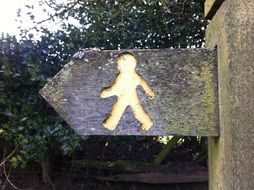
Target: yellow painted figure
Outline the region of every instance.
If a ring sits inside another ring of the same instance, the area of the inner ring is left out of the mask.
[[[137,73],[135,69],[137,62],[136,58],[133,53],[128,52],[124,52],[119,54],[116,61],[119,72],[112,86],[108,88],[102,90],[100,97],[105,98],[112,96],[117,96],[117,99],[112,108],[112,110],[109,116],[103,123],[104,127],[110,130],[114,130],[116,127],[123,113],[128,106],[130,106],[133,112],[136,119],[140,121],[141,125],[141,131],[147,131],[151,127],[153,123],[151,118],[145,111],[142,106],[137,94],[136,89],[138,85],[141,85],[150,98],[154,100],[155,94],[151,88],[141,75]]]

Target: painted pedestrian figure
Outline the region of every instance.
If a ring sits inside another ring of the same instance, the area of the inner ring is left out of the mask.
[[[130,106],[133,112],[135,117],[141,124],[141,131],[147,131],[153,124],[152,120],[150,117],[145,111],[142,106],[137,94],[136,89],[138,85],[141,85],[150,98],[154,100],[155,94],[152,89],[140,74],[137,73],[136,68],[137,61],[135,55],[130,52],[123,52],[118,55],[116,61],[119,72],[112,86],[108,88],[102,90],[100,97],[105,98],[112,96],[117,96],[117,99],[112,108],[112,110],[109,116],[103,123],[104,127],[110,130],[114,130],[117,126],[122,115],[127,107]]]

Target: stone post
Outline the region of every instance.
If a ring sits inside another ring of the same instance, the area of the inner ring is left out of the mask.
[[[219,95],[219,105],[220,133],[220,137],[215,138],[210,136],[209,141],[209,190],[254,190],[254,0],[206,0],[206,15],[212,19],[206,31],[206,48],[217,47],[218,55],[218,73]]]

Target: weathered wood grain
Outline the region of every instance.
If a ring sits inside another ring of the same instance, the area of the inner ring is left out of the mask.
[[[138,61],[137,70],[146,80],[156,93],[155,100],[150,100],[141,88],[137,88],[138,94],[144,108],[153,120],[153,126],[146,133],[139,130],[140,124],[134,117],[129,107],[124,113],[117,128],[113,131],[109,131],[102,126],[102,122],[106,119],[111,110],[115,97],[104,99],[100,97],[101,90],[105,87],[111,86],[118,72],[115,62],[115,58],[121,51],[116,50],[112,51],[84,51],[78,52],[70,62],[39,92],[49,103],[66,121],[76,132],[85,135],[166,135],[219,136],[218,122],[217,79],[217,56],[215,50],[201,49],[162,49],[158,50],[131,50],[136,56]]]

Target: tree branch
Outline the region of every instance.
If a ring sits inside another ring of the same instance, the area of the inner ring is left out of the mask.
[[[4,166],[5,162],[8,161],[9,158],[16,152],[17,148],[17,146],[6,158],[4,154],[4,156],[3,160],[0,164],[0,167]],[[6,152],[6,149],[5,150]]]

